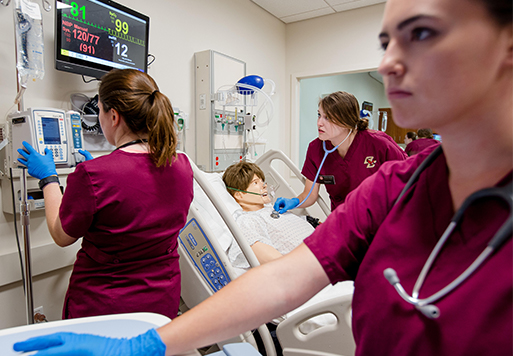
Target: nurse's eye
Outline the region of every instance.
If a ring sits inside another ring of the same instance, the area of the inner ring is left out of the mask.
[[[382,41],[380,45],[381,49],[381,50],[386,51],[387,47],[388,47],[389,41]]]
[[[430,38],[436,35],[436,31],[433,30],[428,28],[422,27],[418,27],[420,28],[414,28],[411,33],[411,40],[414,41],[422,41]]]

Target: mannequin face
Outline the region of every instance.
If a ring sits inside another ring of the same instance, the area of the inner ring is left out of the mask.
[[[267,184],[261,179],[255,174],[250,184],[245,191],[252,193],[238,192],[235,193],[235,197],[237,201],[244,211],[252,211],[259,210],[263,208],[264,204],[269,204],[271,200],[267,193]],[[257,194],[250,194],[255,193]]]

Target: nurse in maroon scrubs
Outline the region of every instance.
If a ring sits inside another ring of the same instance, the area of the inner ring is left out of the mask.
[[[319,103],[317,124],[319,136],[309,144],[308,150],[302,172],[306,179],[304,190],[296,199],[278,198],[274,206],[275,211],[283,213],[298,206],[307,207],[315,203],[318,197],[320,185],[324,184],[331,200],[331,209],[333,210],[345,201],[346,196],[353,190],[366,178],[375,173],[384,162],[394,160],[403,160],[408,157],[404,152],[393,140],[390,136],[382,132],[368,129],[368,119],[360,117],[359,103],[354,95],[346,92],[339,91],[322,98]]]
[[[430,146],[436,145],[440,144],[440,141],[434,139],[432,130],[428,128],[418,129],[418,139],[409,142],[405,148],[405,152],[410,156],[417,154],[426,148]]]
[[[103,76],[99,89],[99,120],[106,139],[117,148],[111,153],[79,164],[67,180],[67,188],[62,196],[51,155],[41,156],[28,145],[29,153],[24,153],[29,173],[41,179],[49,230],[56,243],[63,247],[81,241],[82,246],[77,255],[64,303],[63,318],[71,318],[132,312],[155,312],[174,318],[177,314],[180,298],[180,274],[177,247],[177,237],[180,229],[184,226],[193,194],[192,170],[187,157],[176,152],[177,137],[174,128],[174,113],[170,102],[150,76],[137,70],[114,70]],[[40,167],[46,167],[46,174],[37,174]]]
[[[16,349],[46,348],[50,341],[60,340],[60,348],[72,350],[76,348],[91,350],[91,355],[115,355],[113,347],[129,350],[125,355],[142,355],[144,350],[153,349],[155,355],[173,355],[222,340],[252,329],[303,304],[326,285],[343,280],[354,280],[355,289],[352,306],[352,324],[357,356],[368,355],[420,356],[513,355],[513,245],[512,241],[513,119],[513,51],[512,2],[507,0],[387,0],[379,37],[384,53],[379,67],[396,123],[403,127],[430,127],[444,137],[441,146],[433,146],[404,161],[386,162],[379,171],[367,179],[298,247],[287,255],[251,270],[196,307],[164,326],[128,340],[99,338],[88,335],[53,335],[15,345]],[[447,293],[443,290],[475,262],[479,267]],[[428,313],[417,302],[426,300],[439,311],[436,315]],[[504,239],[488,254],[488,246],[495,235]],[[445,241],[431,263],[429,258],[439,241]],[[457,210],[461,212],[455,230],[450,223]],[[399,293],[384,276],[385,272],[396,288],[400,282],[404,290]],[[482,196],[466,204],[478,191]]]

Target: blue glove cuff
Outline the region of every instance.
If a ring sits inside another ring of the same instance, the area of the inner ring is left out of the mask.
[[[165,356],[166,346],[163,342],[160,336],[155,329],[150,329],[145,333],[138,336],[130,340],[132,346],[129,350],[133,351],[137,350],[141,352],[134,353],[134,356],[143,356],[150,355],[161,356]]]

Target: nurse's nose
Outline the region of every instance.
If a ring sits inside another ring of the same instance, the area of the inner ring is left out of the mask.
[[[402,51],[400,47],[395,41],[391,40],[388,44],[383,57],[378,68],[378,72],[384,77],[391,76],[400,76],[404,75],[405,71],[405,66],[403,62],[403,58]]]

